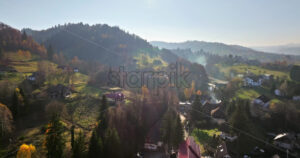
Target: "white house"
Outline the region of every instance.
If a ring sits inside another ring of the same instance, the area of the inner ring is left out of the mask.
[[[78,68],[74,68],[73,71],[75,72],[79,72],[79,69]]]
[[[35,81],[37,76],[37,73],[35,71],[33,74],[32,72],[32,76],[31,74],[27,79],[31,81]]]
[[[280,90],[279,89],[275,89],[274,92],[274,94],[278,96],[282,96],[282,94]]]

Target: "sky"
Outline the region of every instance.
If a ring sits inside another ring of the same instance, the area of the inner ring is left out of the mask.
[[[300,0],[0,0],[0,21],[18,29],[26,28],[30,28],[38,30],[45,29],[60,24],[81,22],[91,24],[107,24],[113,26],[118,26],[124,30],[137,35],[149,41],[155,41],[180,42],[188,40],[194,40],[216,42],[220,42],[230,44],[237,44],[245,46],[258,46],[281,45],[295,43],[300,43]]]

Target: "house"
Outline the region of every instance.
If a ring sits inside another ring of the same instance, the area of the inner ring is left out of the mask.
[[[279,89],[275,89],[274,92],[275,95],[278,96],[282,96],[282,94],[280,90]]]
[[[74,72],[79,72],[79,69],[77,68],[72,68],[71,66],[59,65],[61,66],[57,66],[57,68],[63,70],[63,71]]]
[[[293,96],[293,100],[296,101],[300,101],[300,96]]]
[[[79,72],[79,69],[77,68],[73,68],[73,72]]]
[[[215,158],[231,158],[231,157],[228,153],[226,144],[227,143],[223,142],[219,145],[218,144],[215,154]]]
[[[108,98],[110,98],[116,101],[123,101],[125,99],[125,95],[121,92],[112,92],[108,94],[106,94],[107,99]]]
[[[178,108],[181,113],[182,113],[186,112],[191,105],[191,102],[187,101],[185,102],[181,102],[180,100]]]
[[[253,76],[251,77],[245,77],[244,81],[244,85],[247,86],[255,86],[253,87],[257,86],[261,86],[263,79],[257,76]]]
[[[263,108],[267,108],[269,106],[270,100],[269,98],[264,95],[262,95],[257,98],[253,100],[253,103],[257,105],[261,105]]]
[[[273,140],[275,145],[279,147],[288,150],[286,149],[290,150],[293,150],[295,145],[296,137],[294,134],[288,133],[283,133],[276,135],[274,139]]]
[[[37,79],[38,75],[38,73],[36,72],[34,72],[29,76],[26,78],[31,81],[35,81]]]
[[[199,145],[196,143],[193,137],[189,136],[184,142],[180,144],[178,152],[178,158],[201,158],[200,149]]]
[[[52,98],[66,98],[71,97],[72,93],[76,92],[70,88],[65,86],[61,84],[57,84],[59,85],[49,87],[47,90],[48,95]]]
[[[220,135],[220,136],[223,140],[232,142],[238,138],[237,136],[232,136],[226,133],[222,132]]]

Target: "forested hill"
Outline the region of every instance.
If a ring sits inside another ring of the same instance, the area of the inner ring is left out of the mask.
[[[46,55],[46,49],[42,46],[40,45],[36,42],[29,36],[23,33],[23,34],[18,30],[11,27],[10,26],[3,23],[0,23],[0,49],[2,49],[4,51],[15,51],[22,50],[29,51],[34,54],[41,55],[39,56],[45,57]]]
[[[124,31],[117,27],[112,27],[105,24],[90,25],[79,23],[77,24],[73,24],[61,25],[53,27],[49,29],[40,31],[36,31],[29,29],[23,29],[27,34],[32,36],[35,40],[47,46],[52,45],[56,51],[61,52],[68,57],[72,57],[77,56],[81,59],[92,60],[96,60],[103,63],[110,63],[108,64],[117,63],[129,63],[133,56],[141,53],[146,54],[153,56],[157,55],[161,52],[145,40],[133,34]]]
[[[190,49],[195,52],[196,51],[203,51],[208,52],[212,54],[223,55],[236,55],[244,57],[250,59],[256,59],[262,61],[278,60],[283,59],[284,55],[275,54],[257,51],[250,48],[245,47],[237,45],[227,45],[223,43],[210,42],[198,41],[188,41],[180,43],[170,43],[158,41],[152,41],[151,44],[160,48],[173,49],[178,49],[176,48],[183,49]]]

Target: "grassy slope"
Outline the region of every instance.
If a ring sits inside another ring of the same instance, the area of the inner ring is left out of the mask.
[[[208,130],[204,129],[195,129],[193,130],[191,135],[195,138],[195,140],[200,146],[200,150],[201,154],[202,154],[206,152],[204,146],[209,145],[207,146],[212,146],[211,141],[212,143],[213,137],[213,135],[216,135],[217,136],[221,134],[221,132],[216,129],[212,129]]]
[[[253,73],[254,74],[258,75],[263,74],[267,74],[274,75],[276,77],[289,79],[289,74],[290,73],[286,72],[271,70],[267,69],[256,66],[242,65],[238,65],[230,66],[220,65],[218,64],[217,66],[220,70],[220,72],[224,72],[228,77],[231,69],[232,70],[233,70],[240,74],[244,74],[248,71]]]
[[[74,106],[75,108],[73,115],[73,119],[75,124],[86,129],[91,128],[95,124],[98,113],[98,106],[99,100],[96,100],[104,93],[103,90],[93,87],[87,85],[88,80],[88,76],[80,73],[75,73],[73,82],[75,89],[78,93],[74,93],[74,95],[70,99],[63,101],[66,105],[66,107]],[[25,77],[32,73],[37,71],[37,65],[39,58],[35,56],[26,59],[26,58],[21,57],[15,52],[9,52],[5,54],[7,58],[11,61],[9,66],[11,66],[19,72],[6,72],[0,82],[4,81],[8,81],[13,83],[17,85],[27,78]],[[16,141],[13,145],[9,146],[7,150],[3,150],[5,154],[8,151],[14,150],[24,143],[31,143],[37,146],[38,156],[44,155],[43,143],[45,138],[43,133],[41,133],[41,128],[45,125],[41,124],[30,128],[23,129],[17,132]],[[45,83],[50,85],[57,84],[57,78],[50,79]],[[66,130],[65,137],[68,142],[70,141],[70,132]],[[69,119],[65,120],[63,121],[68,129],[71,125]],[[42,89],[37,89],[32,93],[38,93],[47,87],[43,87]],[[86,135],[90,135],[89,131],[85,131]],[[68,150],[70,149],[70,143],[67,144]],[[54,66],[57,64],[50,63]],[[79,131],[79,129],[76,130]]]

